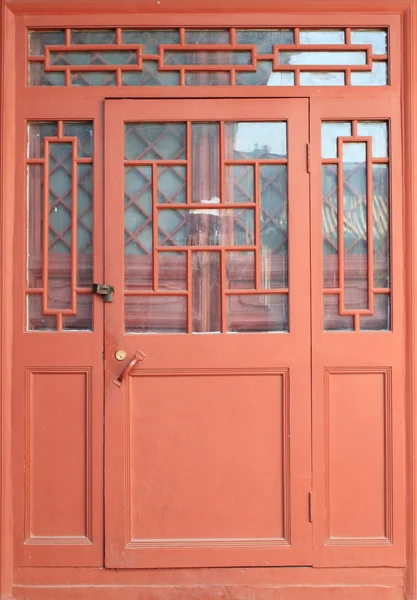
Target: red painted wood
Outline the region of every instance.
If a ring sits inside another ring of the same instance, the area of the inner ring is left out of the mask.
[[[306,564],[310,563],[311,531],[308,515],[310,448],[309,339],[308,178],[306,166],[306,144],[308,137],[307,101],[205,100],[173,101],[110,101],[106,103],[106,128],[105,185],[106,227],[113,234],[106,237],[105,280],[116,287],[114,303],[106,305],[106,567],[208,566]],[[288,119],[290,271],[290,333],[277,334],[187,335],[124,335],[123,308],[123,171],[124,121],[185,121]],[[114,359],[114,353],[119,347],[127,352],[126,364],[138,349],[147,356],[120,389],[113,383],[125,366]]]
[[[371,102],[314,100],[312,104],[311,131],[312,170],[311,175],[312,223],[313,432],[314,545],[315,551],[314,565],[404,565],[405,558],[404,477],[404,455],[405,389],[404,367],[405,353],[403,256],[402,234],[403,218],[401,195],[401,153],[399,104],[395,101],[375,100]],[[392,292],[391,313],[392,331],[323,332],[322,236],[320,157],[321,120],[365,120],[370,118],[390,121],[390,140],[389,144],[391,193],[391,254]]]

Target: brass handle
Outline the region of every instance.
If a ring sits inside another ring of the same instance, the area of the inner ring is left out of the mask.
[[[132,359],[129,363],[124,369],[119,377],[112,382],[120,388],[123,384],[125,379],[134,367],[138,361],[143,361],[146,355],[140,351],[136,351]]]

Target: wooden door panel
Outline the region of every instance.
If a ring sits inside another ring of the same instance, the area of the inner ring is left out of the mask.
[[[103,388],[103,309],[101,299],[93,297],[91,285],[94,277],[102,279],[102,195],[101,172],[102,124],[99,102],[53,102],[34,102],[29,109],[23,106],[17,116],[17,154],[20,167],[15,208],[16,224],[14,243],[15,277],[15,341],[13,351],[14,382],[13,421],[15,566],[46,567],[102,566],[103,522],[102,448]]]
[[[314,101],[312,108],[312,287],[313,359],[313,464],[315,565],[404,565],[404,427],[405,361],[402,219],[402,193],[399,107],[395,101],[375,101],[370,105],[359,101]],[[326,127],[333,130],[334,151],[326,147]],[[342,147],[344,143],[364,145],[345,155]],[[334,170],[333,191],[329,183],[329,168]],[[383,134],[375,137],[376,130]]]
[[[188,101],[108,102],[106,108],[106,231],[106,280],[116,287],[113,303],[106,305],[106,565],[110,567],[156,567],[308,564],[312,528],[308,519],[308,494],[310,490],[310,345],[309,341],[308,180],[306,165],[307,101]],[[270,149],[240,145],[226,133],[236,123],[270,123]],[[146,356],[128,373],[121,388],[113,383],[138,349]],[[239,166],[239,187],[227,169]],[[117,348],[128,352],[125,362],[114,359]],[[236,194],[246,194],[245,201],[236,201]],[[281,138],[280,155],[274,148]],[[287,226],[289,245],[287,265]]]

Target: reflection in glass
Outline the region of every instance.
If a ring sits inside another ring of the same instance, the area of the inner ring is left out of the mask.
[[[182,123],[127,123],[125,126],[125,158],[129,160],[164,160],[185,159],[186,134],[186,126]]]
[[[287,294],[282,294],[266,295],[261,294],[257,295],[232,295],[227,297],[227,332],[284,332],[288,331],[289,324],[288,303],[288,298]]]
[[[255,289],[255,253],[251,251],[238,251],[234,252],[226,252],[226,283],[227,289]]]
[[[279,51],[278,56],[279,64],[286,65],[305,65],[309,66],[316,65],[336,65],[340,66],[365,65],[367,61],[366,52],[358,51],[311,51],[293,50],[291,51]]]
[[[372,168],[373,188],[373,240],[374,262],[374,285],[378,288],[388,288],[390,285],[390,219],[389,186],[389,168],[388,164],[373,164]]]
[[[166,291],[175,290],[187,290],[187,254],[184,252],[158,252],[158,289]]]
[[[278,44],[294,44],[294,35],[292,29],[275,29],[271,30],[265,29],[255,30],[257,29],[244,30],[236,29],[236,44],[255,44],[256,48],[257,54],[271,54],[273,50],[273,45]]]
[[[370,316],[360,316],[360,327],[361,331],[384,330],[390,330],[391,326],[390,321],[390,313],[391,309],[390,302],[390,294],[375,294],[374,299],[374,314]]]
[[[254,169],[253,165],[235,165],[233,166],[226,166],[225,170],[226,182],[226,203],[242,203],[253,202],[255,201],[254,192]]]
[[[368,137],[372,137],[372,154],[373,158],[384,158],[388,157],[388,128],[386,122],[376,121],[360,121],[357,126],[358,134],[359,136]]]
[[[189,29],[185,31],[185,44],[230,44],[230,34],[228,29],[200,30]]]
[[[251,53],[248,51],[223,50],[209,51],[179,51],[181,50],[169,51],[164,51],[164,65],[219,65],[248,65],[252,63]]]
[[[351,29],[351,43],[361,45],[371,45],[373,54],[378,55],[385,55],[387,52],[387,30],[367,29]]]
[[[337,121],[339,122],[322,122],[322,135],[321,139],[322,151],[322,158],[337,158],[337,137],[350,137],[352,132],[352,127],[350,122]]]
[[[186,166],[177,166],[173,167],[167,166],[158,167],[158,203],[186,203]]]
[[[251,122],[225,123],[226,146],[225,158],[239,160],[268,159],[273,159],[277,160],[286,158],[287,152],[287,131],[285,122],[278,122]]]
[[[211,71],[207,72],[191,71],[185,73],[185,84],[198,86],[199,85],[213,86],[220,85],[230,85],[230,76],[229,72],[225,71]]]
[[[339,284],[338,263],[338,226],[337,171],[337,165],[323,165],[322,170],[322,225],[323,247],[323,284],[325,288],[337,288]]]
[[[344,247],[344,308],[349,309],[368,309],[368,233],[367,220],[368,200],[367,196],[366,147],[366,143],[343,143],[343,165]]]
[[[216,198],[218,203],[220,195],[220,170],[219,137],[219,123],[193,123],[191,127],[191,134],[192,176],[192,202],[199,203],[206,202],[212,198]]]
[[[311,44],[315,45],[326,44],[345,44],[345,32],[343,29],[339,30],[324,29],[320,30],[300,30],[299,36],[300,40],[300,44]]]
[[[372,70],[370,71],[356,72],[352,71],[351,76],[351,86],[384,86],[388,84],[388,71],[387,62],[382,62],[372,61]]]
[[[339,316],[339,299],[338,295],[325,294],[324,297],[324,311],[323,315],[324,325],[324,330],[329,331],[354,331],[354,320],[353,316]]]
[[[151,296],[125,296],[125,330],[129,333],[187,333],[187,300],[186,296]]]
[[[194,252],[192,256],[192,331],[201,333],[216,332],[221,332],[221,295],[220,272],[220,256],[218,252]]]
[[[300,86],[345,86],[345,76],[344,72],[337,72],[325,71],[321,72],[317,71],[310,72],[302,71],[300,74]]]
[[[288,232],[287,179],[287,165],[261,165],[260,170],[260,214],[261,218],[260,233],[261,252],[260,259],[261,284],[263,289],[284,288],[288,287]]]

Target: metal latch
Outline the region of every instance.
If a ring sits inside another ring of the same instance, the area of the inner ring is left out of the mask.
[[[101,296],[102,296],[104,302],[112,302],[113,300],[114,290],[114,286],[97,283],[93,283],[92,286],[92,292]]]

